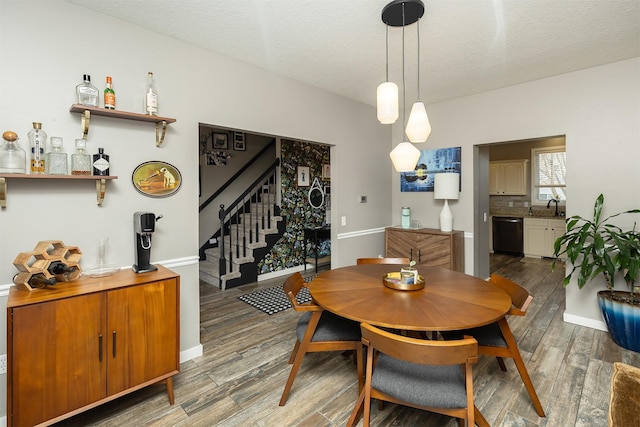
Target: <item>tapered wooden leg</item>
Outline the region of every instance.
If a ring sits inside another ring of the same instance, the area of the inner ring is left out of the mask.
[[[507,370],[506,366],[502,357],[497,356],[496,359],[502,371],[506,372]]]
[[[506,318],[502,318],[498,323],[508,346],[511,352],[512,357],[521,377],[535,409],[537,414],[541,417],[545,417],[546,416],[529,375],[516,343],[515,339],[508,325]]]
[[[288,364],[292,364],[294,361],[298,351],[300,344],[300,343],[297,339],[296,342],[292,351],[291,355],[289,359]]]
[[[357,424],[362,414],[362,405],[364,398],[365,393],[364,389],[360,389],[360,392],[349,419],[348,420],[346,426],[351,427]]]
[[[172,377],[170,377],[165,380],[166,388],[170,405],[174,405],[174,391]]]
[[[474,412],[475,424],[480,427],[490,427],[489,423],[487,421],[482,414],[474,404]]]
[[[321,312],[314,312],[309,320],[302,342],[294,347],[295,354],[295,358],[280,401],[278,406],[284,406],[286,403],[292,386],[303,359],[318,323],[320,318]]]

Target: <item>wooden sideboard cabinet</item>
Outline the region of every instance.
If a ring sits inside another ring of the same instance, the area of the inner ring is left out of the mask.
[[[157,271],[137,274],[130,270],[119,271],[110,276],[98,278],[83,277],[71,282],[63,282],[49,288],[26,291],[11,287],[7,301],[7,426],[21,426],[48,425],[155,383],[165,381],[170,404],[174,404],[172,376],[179,373],[179,275],[159,265]]]
[[[406,257],[415,261],[419,264],[424,264],[428,266],[448,268],[455,271],[464,272],[464,231],[458,231],[444,232],[437,229],[422,228],[418,229],[409,229],[389,227],[385,229],[385,245],[386,257]]]

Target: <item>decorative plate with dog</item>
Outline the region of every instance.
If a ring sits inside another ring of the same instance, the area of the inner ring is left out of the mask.
[[[150,161],[138,165],[133,172],[132,177],[132,182],[137,191],[146,196],[151,197],[167,197],[172,195],[178,191],[181,185],[182,179],[180,171],[175,167],[169,163],[158,161]]]

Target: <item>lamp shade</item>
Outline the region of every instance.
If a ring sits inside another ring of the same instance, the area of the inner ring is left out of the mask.
[[[390,153],[390,157],[397,172],[409,172],[414,170],[420,157],[420,152],[411,142],[402,142],[395,147]]]
[[[422,102],[415,102],[413,105],[406,128],[406,134],[410,142],[416,143],[425,142],[428,138],[431,132],[431,127],[425,107]]]
[[[459,185],[460,173],[438,173],[434,175],[434,199],[446,199],[453,200],[459,198]]]
[[[390,124],[395,123],[399,115],[398,90],[398,86],[392,82],[384,82],[377,87],[377,117],[381,124]]]

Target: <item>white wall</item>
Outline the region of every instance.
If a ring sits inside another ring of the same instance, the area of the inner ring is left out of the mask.
[[[567,163],[567,216],[576,215],[591,217],[594,200],[600,192],[605,194],[606,210],[609,214],[640,206],[640,169],[638,165],[640,161],[640,58],[619,62],[428,106],[428,111],[433,130],[428,142],[419,149],[462,146],[462,190],[459,201],[450,203],[454,218],[454,228],[475,235],[473,197],[473,145],[555,135],[566,135]],[[567,290],[566,319],[591,326],[603,324],[594,293],[601,287],[596,283],[580,291],[573,285]],[[437,227],[441,202],[433,200],[433,193],[401,193],[399,189],[399,175],[394,173],[392,206],[412,206],[412,218],[420,219],[424,226]],[[466,245],[467,273],[471,273],[468,262],[473,256],[473,246]],[[400,222],[400,209],[392,209],[393,224]],[[398,141],[400,129],[394,129],[394,140]]]
[[[338,233],[389,225],[390,170],[387,154],[390,150],[390,128],[378,124],[375,109],[139,28],[59,0],[25,1],[1,0],[0,5],[0,129],[17,131],[24,149],[32,121],[40,121],[49,136],[63,136],[66,150],[70,154],[74,139],[80,137],[80,116],[68,112],[74,100],[74,89],[86,72],[101,91],[106,74],[113,77],[118,109],[140,112],[147,71],[154,72],[159,93],[160,115],[177,118],[177,122],[169,125],[164,146],[155,148],[153,124],[97,117],[92,119],[87,145],[92,153],[102,146],[112,159],[111,173],[120,178],[108,184],[103,207],[96,207],[94,182],[13,180],[8,183],[7,208],[0,211],[0,305],[4,313],[6,291],[16,270],[11,263],[18,253],[30,250],[39,240],[58,239],[83,250],[83,267],[95,263],[97,239],[106,236],[110,238],[109,262],[126,268],[134,262],[132,219],[134,211],[143,210],[165,215],[153,235],[152,262],[162,262],[181,274],[181,356],[189,359],[201,351],[199,336],[198,249],[198,123],[207,123],[261,133],[332,144],[332,205],[333,225],[342,214],[350,217],[346,227],[334,226],[334,254],[340,254],[342,243],[335,238]],[[181,171],[184,181],[180,191],[170,198],[153,199],[138,194],[131,183],[131,173],[138,164],[151,160],[168,161]],[[358,243],[358,236],[348,239],[350,252],[365,249],[368,242]],[[0,415],[6,411],[4,380],[0,385]],[[5,329],[1,329],[0,354],[6,353]],[[356,202],[359,194],[368,194],[370,202],[364,206]],[[342,258],[335,256],[334,265],[339,265]]]

